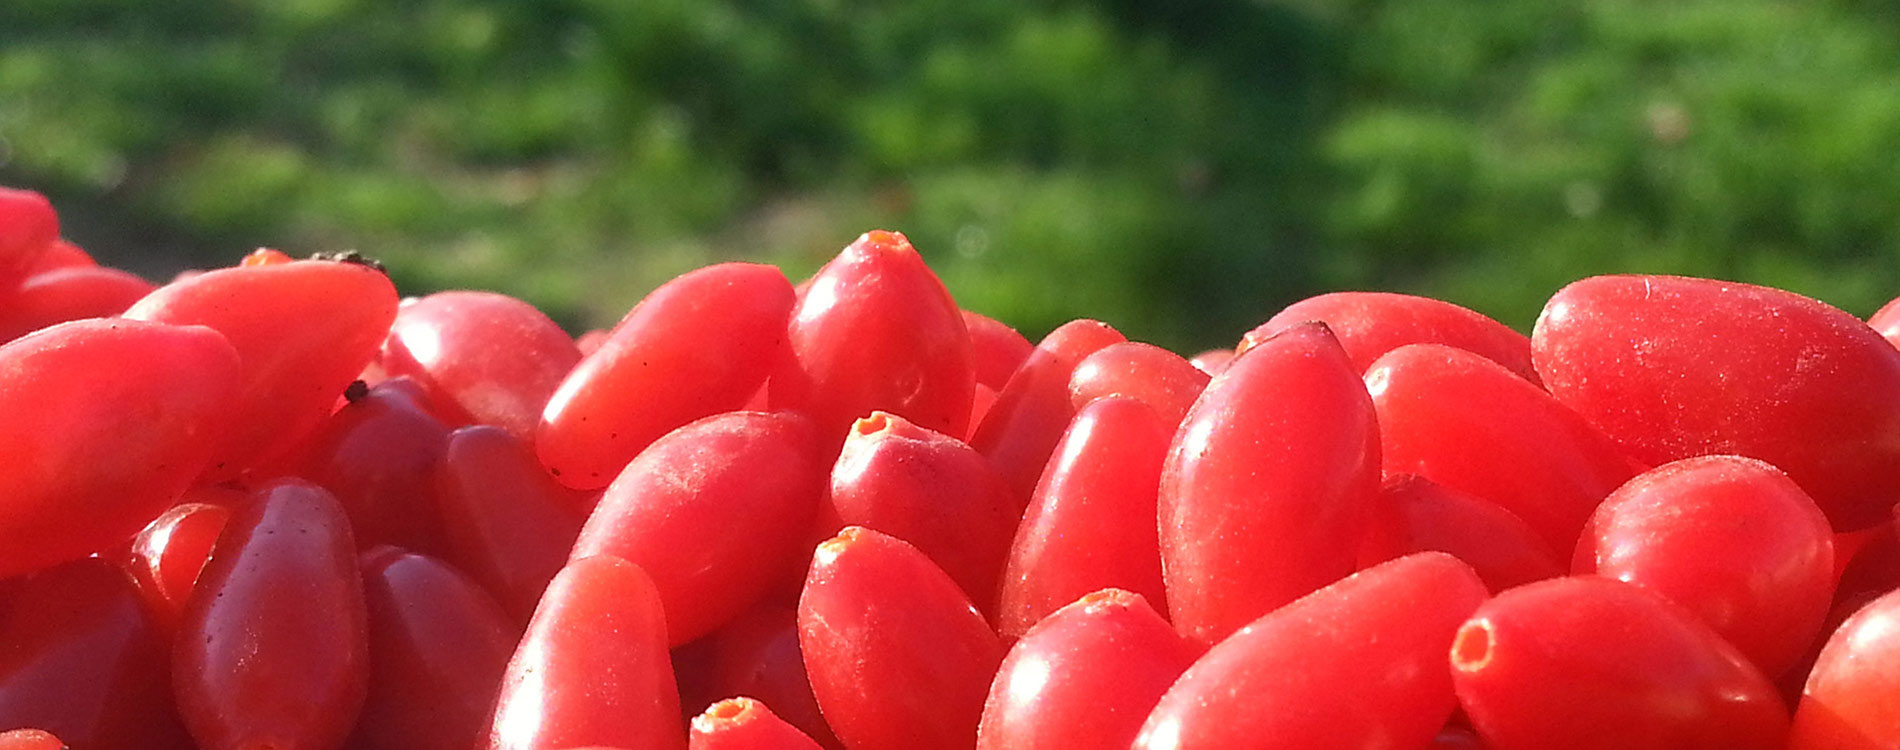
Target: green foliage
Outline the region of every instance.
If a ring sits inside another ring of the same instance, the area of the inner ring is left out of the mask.
[[[865,228],[906,230],[964,303],[1038,334],[1074,315],[1102,317],[1132,335],[1186,349],[1225,345],[1290,300],[1334,288],[1385,288],[1445,296],[1525,328],[1557,285],[1586,274],[1630,270],[1693,273],[1788,286],[1865,314],[1900,289],[1900,49],[1893,12],[1873,3],[1400,0],[1287,1],[617,0],[231,0],[201,4],[105,0],[11,0],[0,4],[0,179],[48,190],[67,214],[69,234],[106,258],[158,276],[181,265],[226,263],[258,243],[303,252],[353,247],[386,259],[409,291],[476,285],[521,294],[575,327],[607,325],[655,284],[689,267],[719,259],[767,260],[802,276]]]

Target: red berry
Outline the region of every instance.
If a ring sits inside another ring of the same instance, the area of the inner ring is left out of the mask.
[[[977,750],[1028,750],[1057,747],[1079,750],[1124,750],[1131,745],[1154,704],[1201,653],[1199,646],[1178,635],[1140,595],[1114,588],[1086,595],[1057,610],[1028,630],[1007,654],[991,685],[976,743]]]
[[[361,558],[369,638],[369,687],[352,746],[366,750],[469,750],[483,735],[490,705],[520,634],[515,624],[489,595],[457,571],[433,558],[384,547],[368,552]]]
[[[660,286],[633,308],[594,351],[571,370],[547,403],[534,441],[539,457],[561,483],[579,489],[605,488],[646,446],[673,430],[701,418],[742,407],[759,388],[784,352],[786,323],[795,300],[788,281],[775,267],[729,262],[697,269]]]
[[[859,238],[819,271],[799,298],[789,328],[789,346],[770,380],[771,406],[807,414],[835,444],[855,420],[877,410],[900,415],[924,427],[950,435],[965,435],[976,378],[971,341],[961,312],[944,286],[902,234],[874,230]]]
[[[226,526],[181,621],[173,647],[173,682],[180,713],[200,746],[212,750],[270,747],[332,747],[340,745],[354,726],[365,697],[369,670],[366,613],[354,542],[343,509],[325,490],[294,479],[262,487],[248,506],[236,512]]]
[[[242,359],[238,393],[227,399],[232,405],[227,432],[214,448],[213,476],[229,477],[286,453],[329,415],[338,397],[374,357],[395,316],[398,302],[393,285],[380,270],[361,264],[330,261],[297,261],[288,263],[218,269],[165,285],[127,309],[125,318],[183,325],[205,325],[224,335]]]
[[[581,358],[574,342],[551,319],[527,303],[502,294],[450,290],[402,304],[383,345],[381,364],[391,377],[409,376],[422,383],[434,406],[457,421],[496,425],[523,440],[532,440],[550,396]]]
[[[572,561],[556,576],[505,671],[485,744],[489,750],[557,750],[592,745],[607,745],[639,750],[677,750],[686,746],[660,599],[651,579],[636,565],[612,556],[596,556]]]
[[[828,722],[847,747],[857,750],[968,750],[974,741],[988,687],[1005,650],[963,591],[922,553],[902,541],[868,529],[851,527],[817,547],[798,607],[800,642],[813,690]]]
[[[1108,396],[1083,407],[1057,448],[1029,509],[1017,529],[998,596],[997,627],[1006,636],[1018,638],[1049,614],[1089,593],[1108,588],[1126,589],[1166,608],[1156,520],[1158,484],[1174,429],[1145,404],[1126,397]]]
[[[1310,748],[1373,748],[1395,750],[1423,747],[1439,731],[1456,706],[1445,656],[1461,623],[1488,595],[1473,570],[1447,555],[1426,551],[1368,569],[1267,614],[1218,643],[1188,669],[1159,700],[1134,746],[1139,750],[1234,747],[1304,750]]]
[[[1020,514],[1011,492],[983,457],[955,438],[923,428],[891,413],[876,412],[853,425],[831,474],[830,488],[822,512],[821,533],[832,534],[847,526],[860,526],[898,537],[925,554],[987,612],[991,608]]]
[[[227,430],[228,405],[239,383],[239,356],[218,333],[207,328],[100,319],[59,324],[0,347],[0,453],[7,461],[0,473],[0,577],[15,575],[87,556],[124,542],[173,502],[208,463]]]
[[[574,544],[571,559],[607,554],[631,561],[649,575],[664,607],[669,645],[679,645],[707,634],[754,604],[801,559],[826,476],[821,439],[810,421],[793,413],[730,412],[694,422],[652,443],[610,486]]]
[[[1829,638],[1809,676],[1794,718],[1794,725],[1788,746],[1792,750],[1870,750],[1900,746],[1900,709],[1892,698],[1900,692],[1900,629],[1900,591],[1888,593],[1856,612]]]
[[[1772,678],[1791,667],[1817,636],[1834,590],[1833,536],[1824,517],[1811,499],[1783,473],[1766,463],[1736,456],[1708,456],[1672,462],[1632,479],[1599,505],[1577,550],[1574,571],[1632,582],[1659,593],[1694,612]]]
[[[777,716],[763,703],[748,697],[737,697],[714,704],[692,720],[688,747],[692,750],[820,750],[820,745]]]
[[[1787,733],[1788,714],[1772,686],[1748,660],[1690,612],[1641,587],[1603,578],[1572,577],[1534,583],[1507,591],[1481,606],[1460,629],[1450,652],[1458,698],[1488,747],[1498,750],[1562,750],[1615,747],[1631,750],[1780,749]]]
[[[1711,280],[1661,276],[1602,276],[1575,282],[1551,297],[1533,335],[1535,362],[1553,396],[1621,444],[1634,458],[1652,465],[1715,452],[1761,459],[1783,470],[1815,500],[1837,530],[1852,530],[1886,522],[1900,488],[1900,351],[1855,317],[1815,300],[1782,290]]]
[[[1176,435],[1163,470],[1159,491],[1160,549],[1170,615],[1177,628],[1203,644],[1212,644],[1270,611],[1348,575],[1356,566],[1355,548],[1365,531],[1378,489],[1379,430],[1367,392],[1351,362],[1322,324],[1292,328],[1241,355],[1201,394]]]

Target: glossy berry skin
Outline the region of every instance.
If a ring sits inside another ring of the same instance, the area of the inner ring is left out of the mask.
[[[831,471],[830,487],[821,511],[821,531],[831,535],[846,526],[862,526],[902,539],[924,553],[959,585],[972,602],[993,603],[1020,514],[1010,490],[982,456],[955,438],[922,427],[893,414],[876,412],[854,424]]]
[[[348,736],[364,700],[369,669],[366,612],[355,547],[344,512],[336,500],[320,488],[294,479],[261,487],[250,504],[231,517],[187,607],[173,643],[173,685],[180,712],[198,745],[207,750],[258,748],[335,748]]]
[[[1900,590],[1878,598],[1850,617],[1827,641],[1808,679],[1797,709],[1788,748],[1794,750],[1880,750],[1900,746],[1900,708],[1892,699],[1900,690],[1900,641],[1893,636],[1900,624]]]
[[[1483,605],[1460,629],[1450,655],[1458,699],[1488,747],[1498,750],[1564,750],[1611,747],[1632,750],[1770,750],[1782,747],[1788,731],[1788,714],[1772,686],[1748,660],[1690,612],[1641,587],[1600,577],[1572,577],[1534,583],[1505,592]]]
[[[1117,587],[1146,598],[1147,606],[1166,608],[1155,518],[1161,469],[1175,430],[1142,401],[1110,395],[1082,407],[1058,448],[1014,537],[998,598],[996,617],[1000,633],[1017,638],[1050,614],[1091,592]]]
[[[43,728],[71,741],[75,747],[108,750],[145,750],[149,748],[180,748],[187,744],[168,689],[164,636],[147,615],[130,581],[113,565],[101,559],[86,559],[62,565],[27,577],[12,594],[0,621],[0,704],[0,726]]]
[[[0,733],[0,750],[70,750],[56,735],[37,729],[17,729]]]
[[[989,683],[1004,655],[1003,646],[961,589],[923,554],[901,540],[870,530],[852,526],[817,547],[799,603],[798,616],[801,649],[816,698],[833,730],[851,750],[918,749],[968,750],[973,743]]]
[[[544,470],[529,447],[501,428],[480,425],[460,428],[449,435],[442,459],[435,469],[436,516],[440,519],[446,559],[494,595],[515,622],[526,623],[549,582],[565,563],[586,518],[580,493],[558,484]]]
[[[1530,526],[1513,514],[1491,502],[1441,486],[1417,475],[1400,475],[1389,480],[1382,489],[1375,509],[1372,530],[1359,548],[1362,568],[1413,553],[1432,550],[1450,553],[1473,567],[1494,593],[1530,582],[1565,575],[1567,566]]]
[[[1211,648],[1163,695],[1142,728],[1136,750],[1173,750],[1177,748],[1355,748],[1398,750],[1421,747],[1437,733],[1456,706],[1444,657],[1460,624],[1488,595],[1471,568],[1444,553],[1424,552],[1372,567],[1302,598],[1255,621]]]
[[[202,570],[231,514],[228,507],[201,503],[184,503],[171,508],[154,520],[134,538],[125,567],[157,623],[168,633],[174,628],[192,594]]]
[[[703,684],[695,686],[704,697],[698,704],[685,706],[689,711],[712,704],[720,696],[748,696],[773,707],[774,714],[826,748],[842,747],[823,717],[813,694],[800,649],[795,605],[767,601],[747,611],[711,635],[685,648],[704,649],[694,676],[677,669],[683,680],[696,676]]]
[[[1008,652],[992,683],[977,736],[977,750],[1123,750],[1129,747],[1157,700],[1201,653],[1201,648],[1177,634],[1142,596],[1116,588],[1088,594],[1061,608],[1029,630]]]
[[[1900,351],[1855,317],[1820,302],[1790,292],[1730,282],[1665,276],[1603,276],[1576,281],[1550,298],[1532,336],[1536,366],[1553,396],[1619,442],[1634,458],[1652,465],[1708,453],[1736,454],[1764,460],[1785,472],[1814,499],[1837,530],[1854,530],[1885,521],[1900,490]]]
[[[973,352],[962,314],[945,287],[902,233],[872,231],[861,236],[818,272],[800,297],[789,327],[790,345],[771,379],[769,400],[774,409],[791,409],[809,415],[825,434],[841,439],[853,421],[877,410],[895,413],[929,429],[952,435],[965,435],[976,378]]]
[[[1891,343],[1900,346],[1900,298],[1891,300],[1880,308],[1867,320],[1868,326],[1874,330]]]
[[[207,464],[226,426],[227,403],[238,386],[239,357],[218,333],[206,328],[103,319],[61,323],[0,347],[0,456],[5,456],[7,470],[0,473],[0,577],[12,576],[82,557],[125,541],[166,508]]]
[[[165,285],[132,306],[124,314],[127,319],[207,326],[223,334],[241,357],[242,373],[224,440],[214,449],[213,478],[229,477],[285,453],[328,415],[340,394],[374,358],[396,314],[398,299],[391,281],[379,270],[356,263],[312,260],[212,270]]]
[[[608,555],[574,560],[556,576],[507,667],[485,746],[491,750],[553,750],[598,745],[636,749],[677,750],[686,746],[674,676],[666,648],[665,621],[653,582],[634,564]]]
[[[1197,368],[1211,377],[1220,374],[1236,355],[1232,349],[1214,349],[1201,352],[1191,357],[1189,361]]]
[[[118,315],[155,288],[153,284],[133,274],[118,269],[94,266],[57,269],[28,276],[6,301],[6,313],[0,320],[0,340],[8,340],[51,325],[68,321]]]
[[[1243,350],[1276,333],[1307,321],[1324,321],[1362,373],[1387,352],[1408,344],[1431,343],[1456,347],[1490,359],[1531,382],[1541,382],[1532,364],[1530,340],[1526,336],[1484,315],[1455,304],[1421,296],[1381,292],[1337,292],[1316,296],[1294,303],[1245,336],[1239,348]]]
[[[1069,386],[1072,406],[1079,410],[1095,399],[1113,395],[1132,397],[1148,405],[1172,425],[1178,425],[1190,407],[1210,380],[1209,376],[1178,355],[1154,345],[1138,342],[1122,342],[1105,347],[1083,359],[1072,374]]]
[[[1531,383],[1490,360],[1461,349],[1433,344],[1403,346],[1381,357],[1364,375],[1376,409],[1386,475],[1417,474],[1447,487],[1493,502],[1523,519],[1557,553],[1571,550],[1596,504],[1635,473],[1614,442]]]
[[[389,380],[370,389],[366,395],[351,401],[318,427],[302,450],[295,474],[326,488],[336,497],[350,517],[353,535],[361,549],[386,544],[436,554],[444,548],[435,506],[433,472],[444,455],[449,428],[426,410],[422,390],[406,377]]]
[[[971,341],[973,362],[976,382],[993,390],[1001,390],[1015,371],[1034,352],[1034,346],[1020,332],[990,317],[964,309],[962,316]]]
[[[703,417],[743,407],[784,355],[787,322],[795,300],[790,284],[776,268],[757,264],[729,263],[700,268],[667,282],[634,306],[598,347],[569,373],[546,405],[535,444],[542,461],[563,484],[583,490],[607,486],[644,447],[672,430]]]
[[[1347,575],[1355,569],[1355,548],[1365,531],[1378,489],[1380,449],[1372,405],[1354,367],[1322,323],[1293,328],[1243,353],[1201,394],[1176,434],[1163,469],[1158,498],[1160,551],[1170,617],[1179,630],[1203,644],[1212,644],[1268,612]]]
[[[736,697],[714,704],[691,721],[688,750],[819,750],[821,746],[778,717],[763,703],[748,697]]]
[[[32,264],[26,275],[29,276],[57,269],[79,267],[95,267],[99,265],[84,249],[71,242],[61,239],[54,242],[44,250]]]
[[[989,459],[1014,492],[1019,506],[1027,504],[1049,458],[1073,416],[1074,408],[1067,388],[1076,367],[1086,356],[1126,338],[1104,322],[1082,319],[1062,324],[1045,337],[1000,391],[981,422],[971,432],[970,445]]]
[[[31,191],[0,187],[0,289],[10,289],[22,279],[39,258],[59,237],[59,225],[57,215],[51,203],[41,194]]]
[[[476,291],[446,291],[403,303],[383,345],[380,362],[391,377],[409,376],[423,385],[435,409],[449,415],[455,421],[495,425],[524,440],[532,440],[548,399],[581,357],[573,340],[554,322],[530,304],[502,294]]]
[[[601,347],[608,338],[610,333],[609,329],[590,329],[575,337],[574,343],[578,351],[583,358],[590,356]]]
[[[650,575],[665,610],[669,643],[679,645],[703,636],[748,608],[800,561],[826,478],[823,441],[810,421],[794,413],[731,412],[696,421],[659,439],[629,465],[607,491],[582,530],[569,557],[576,560],[596,555],[611,555],[629,560]]]
[[[519,636],[514,623],[483,589],[439,560],[383,546],[362,555],[362,570],[368,617],[370,668],[367,697],[351,745],[362,750],[469,750],[484,734],[491,702]]]
[[[1766,463],[1737,456],[1707,456],[1671,462],[1645,473],[1619,488],[1596,510],[1577,550],[1574,572],[1619,579],[1649,588],[1694,612],[1772,678],[1790,668],[1818,635],[1834,591],[1833,535],[1824,516],[1809,497],[1784,474]]]

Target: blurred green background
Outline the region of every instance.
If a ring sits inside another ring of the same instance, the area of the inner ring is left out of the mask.
[[[1891,2],[1436,0],[1403,1],[663,0],[5,0],[0,3],[0,182],[47,191],[61,209],[68,235],[103,259],[161,280],[182,267],[227,264],[258,244],[298,253],[355,248],[387,261],[406,292],[481,286],[524,296],[573,329],[608,325],[658,282],[695,265],[728,258],[777,262],[798,279],[866,228],[907,232],[962,302],[1037,335],[1071,316],[1100,317],[1134,337],[1188,350],[1225,345],[1293,299],[1330,289],[1386,289],[1443,296],[1527,330],[1544,298],[1565,282],[1594,272],[1645,271],[1707,275],[1794,288],[1863,315],[1900,291],[1900,20]]]

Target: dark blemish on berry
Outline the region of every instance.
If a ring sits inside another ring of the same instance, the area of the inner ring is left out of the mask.
[[[354,249],[340,252],[323,252],[315,253],[310,256],[310,260],[329,261],[358,265],[373,269],[387,276],[388,272],[386,266],[380,261],[362,254]]]

